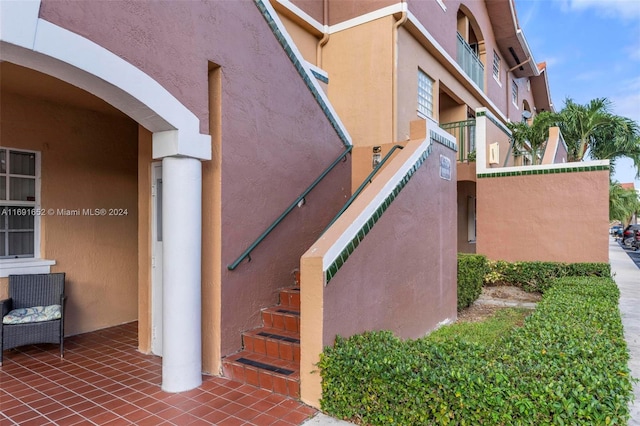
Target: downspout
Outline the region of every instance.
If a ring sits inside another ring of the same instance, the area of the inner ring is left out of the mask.
[[[402,1],[402,13],[401,17],[394,25],[392,35],[393,38],[392,43],[392,54],[393,60],[391,77],[392,75],[392,137],[390,142],[395,142],[397,133],[397,118],[398,102],[397,98],[398,84],[397,77],[398,55],[398,35],[399,27],[403,25],[407,20],[408,15],[407,12],[407,3],[403,0]]]
[[[319,41],[317,45],[316,52],[316,66],[322,69],[322,48],[326,45],[329,40],[328,10],[328,0],[323,0],[323,20],[324,30],[323,37]]]

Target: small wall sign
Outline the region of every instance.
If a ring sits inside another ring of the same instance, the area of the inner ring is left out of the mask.
[[[440,178],[446,180],[451,180],[451,160],[447,157],[443,155],[440,155]]]

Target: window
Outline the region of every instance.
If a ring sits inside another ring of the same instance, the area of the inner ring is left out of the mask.
[[[35,258],[36,224],[37,220],[36,209],[38,204],[36,187],[39,169],[37,152],[3,148],[0,152],[0,258]]]
[[[433,117],[433,85],[434,81],[425,73],[419,69],[418,72],[418,114],[423,117]]]
[[[500,58],[497,53],[497,52],[494,51],[493,62],[493,76],[496,80],[496,81],[500,82],[500,62],[501,62]]]
[[[512,80],[512,96],[511,96],[513,104],[517,106],[518,106],[518,88],[517,84],[515,80]]]

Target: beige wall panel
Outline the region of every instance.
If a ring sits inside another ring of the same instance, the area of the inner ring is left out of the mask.
[[[323,67],[329,74],[330,81],[328,91],[330,100],[352,137],[354,146],[373,146],[392,142],[392,67],[391,54],[393,17],[386,17],[375,21],[333,34],[323,50]]]
[[[302,28],[286,16],[280,14],[279,16],[285,26],[286,30],[292,38],[298,48],[306,61],[316,65],[316,47],[318,42],[317,38]]]
[[[608,262],[608,215],[609,171],[596,171],[477,179],[478,205],[477,252],[485,255],[494,260],[521,261],[596,262]]]
[[[151,349],[151,268],[150,260],[152,255],[151,242],[151,191],[152,133],[139,125],[138,130],[138,266],[138,322],[138,340],[139,350],[144,353],[149,353]]]
[[[40,151],[42,155],[42,175],[41,200],[43,209],[107,209],[106,216],[73,216],[55,215],[42,217],[43,226],[47,228],[42,240],[43,257],[58,262],[51,271],[67,273],[67,302],[66,334],[71,335],[137,320],[138,276],[137,152],[138,126],[130,120],[86,110],[75,109],[3,92],[1,103],[1,139],[4,146]],[[109,209],[126,209],[126,216],[109,216]]]

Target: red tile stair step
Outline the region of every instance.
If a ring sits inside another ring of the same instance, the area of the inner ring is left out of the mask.
[[[227,357],[223,361],[223,369],[225,375],[239,381],[281,394],[299,398],[300,342],[300,292],[298,287],[280,290],[280,305],[268,308],[262,310],[263,327],[243,332],[243,351]]]

